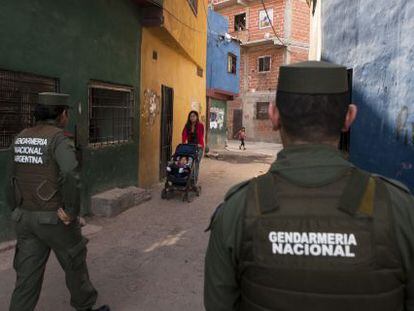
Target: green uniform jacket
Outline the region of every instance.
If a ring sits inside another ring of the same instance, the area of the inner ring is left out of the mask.
[[[240,298],[240,289],[237,278],[237,269],[240,256],[242,222],[244,205],[246,199],[247,181],[234,187],[226,194],[226,199],[217,212],[213,221],[209,243],[205,261],[205,276],[204,303],[207,311],[227,311],[238,310]],[[347,169],[353,165],[344,159],[341,153],[334,148],[326,145],[302,145],[287,148],[280,152],[275,163],[271,166],[270,171],[275,172],[305,186],[315,186],[331,179],[343,170]],[[414,198],[405,191],[402,186],[390,182],[387,185],[392,196],[395,225],[399,248],[408,282],[406,292],[406,311],[414,311]]]

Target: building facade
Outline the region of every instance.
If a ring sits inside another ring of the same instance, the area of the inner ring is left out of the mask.
[[[75,108],[70,111],[71,123],[68,130],[73,134],[81,163],[82,193],[82,212],[88,214],[91,195],[110,188],[137,185],[138,179],[138,121],[140,82],[140,49],[141,37],[140,6],[129,0],[91,0],[55,1],[51,0],[19,1],[7,0],[2,2],[0,14],[0,104],[0,240],[9,238],[12,233],[8,222],[10,209],[7,203],[5,190],[10,177],[11,152],[9,148],[14,136],[24,128],[33,125],[32,111],[37,101],[37,93],[47,91],[68,93]]]
[[[208,121],[206,125],[207,131],[206,141],[209,148],[216,149],[224,148],[227,140],[227,102],[232,100],[239,94],[240,60],[240,41],[232,37],[228,34],[228,22],[225,17],[210,9],[209,8],[208,15],[207,63],[207,119]]]
[[[165,0],[159,16],[155,13],[153,17],[154,22],[143,28],[142,34],[141,67],[141,87],[140,96],[142,104],[140,111],[140,121],[139,184],[145,188],[158,182],[164,177],[166,164],[175,148],[181,141],[181,135],[190,110],[199,111],[201,122],[206,123],[206,57],[207,35],[207,0],[191,0],[185,1]]]
[[[241,40],[240,89],[240,96],[230,103],[228,113],[229,137],[233,136],[238,130],[240,123],[246,128],[248,139],[269,142],[280,142],[279,136],[272,131],[267,112],[269,105],[275,102],[275,98],[279,69],[281,65],[307,60],[309,48],[309,37],[310,11],[308,3],[304,0],[239,0],[211,0],[214,10],[227,17],[229,24],[229,34]]]
[[[414,91],[413,87],[414,57],[411,30],[414,25],[414,3],[409,0],[394,2],[383,0],[367,0],[363,2],[332,0],[330,1],[317,1],[322,8],[316,8],[315,16],[320,19],[321,31],[322,38],[315,37],[316,43],[322,41],[322,59],[345,65],[353,70],[353,101],[358,106],[359,114],[355,123],[351,129],[350,142],[350,160],[365,169],[402,181],[414,191]],[[322,11],[318,16],[318,9]]]

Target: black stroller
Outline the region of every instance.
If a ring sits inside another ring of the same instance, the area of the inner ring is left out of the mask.
[[[167,172],[165,186],[161,193],[161,199],[170,199],[174,192],[183,192],[182,200],[185,201],[190,202],[189,194],[194,191],[197,197],[201,195],[201,187],[197,185],[198,180],[199,160],[198,148],[197,145],[191,144],[179,144],[177,147],[166,169]],[[180,168],[177,163],[181,161]]]

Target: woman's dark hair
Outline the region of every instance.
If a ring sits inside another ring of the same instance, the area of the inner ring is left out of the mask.
[[[34,117],[36,121],[56,120],[64,111],[68,109],[68,107],[66,106],[50,106],[39,104],[35,106]]]
[[[199,115],[197,111],[193,110],[188,114],[187,123],[186,121],[186,126],[187,130],[191,130],[191,126],[192,126],[190,118],[192,114],[195,114],[197,118],[196,124],[197,123],[199,123]]]
[[[287,135],[294,140],[301,140],[309,142],[317,142],[326,139],[334,139],[339,138],[345,120],[349,105],[349,93],[316,95],[306,94],[298,94],[282,92],[277,92],[277,106],[280,114],[281,124]]]

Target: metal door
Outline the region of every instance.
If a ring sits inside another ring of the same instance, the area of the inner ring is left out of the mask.
[[[172,146],[173,124],[173,99],[174,95],[173,93],[173,89],[166,86],[162,86],[162,96],[161,129],[160,154],[160,179],[163,179],[166,175],[166,167],[171,156],[172,152]]]

